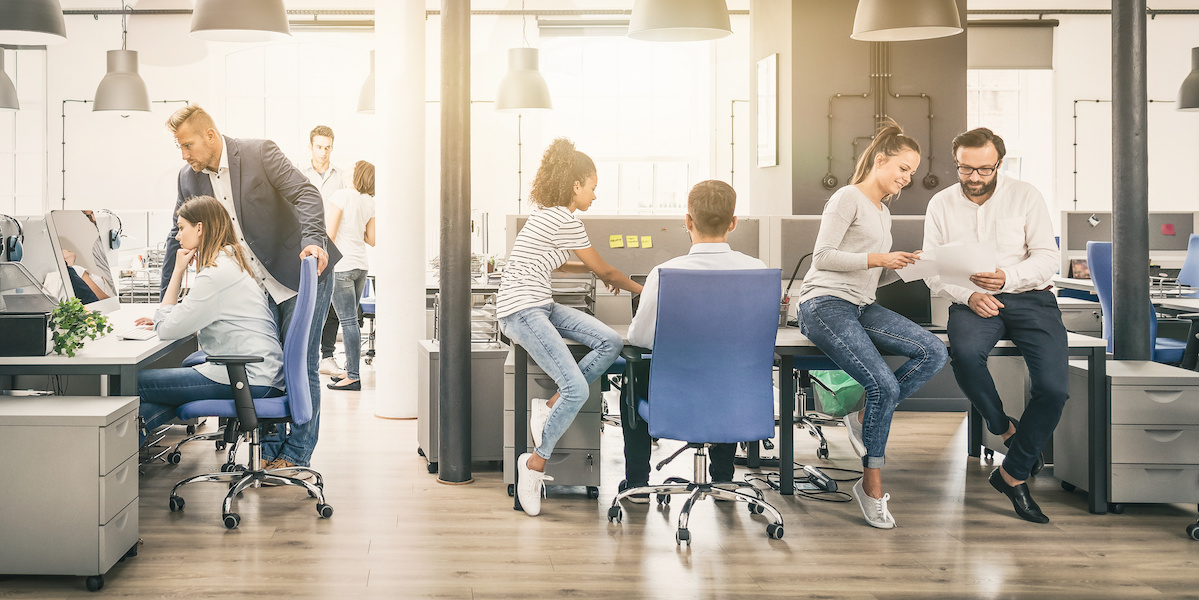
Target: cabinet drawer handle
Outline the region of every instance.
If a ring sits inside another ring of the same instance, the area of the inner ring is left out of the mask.
[[[1153,401],[1160,404],[1166,404],[1171,403],[1179,399],[1182,394],[1182,390],[1145,390],[1146,395]]]
[[[1183,472],[1183,469],[1161,468],[1145,468],[1144,470],[1146,474],[1161,479],[1173,479]]]
[[[1144,430],[1148,437],[1157,442],[1165,443],[1174,441],[1182,435],[1183,431],[1181,430]]]
[[[117,425],[117,429],[118,437],[125,437],[130,427],[130,423],[132,422],[132,419],[126,419]]]
[[[116,474],[116,481],[119,483],[124,483],[128,477],[130,471],[131,465],[126,465],[125,468],[121,469],[119,473]]]

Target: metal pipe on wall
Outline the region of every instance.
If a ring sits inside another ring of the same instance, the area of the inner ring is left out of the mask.
[[[1149,300],[1147,95],[1146,60],[1146,0],[1112,0],[1112,30],[1113,198],[1113,352],[1116,360],[1150,360],[1152,349],[1149,329],[1152,309]]]
[[[441,94],[440,299],[441,312],[439,325],[440,341],[439,481],[447,483],[465,483],[471,481],[471,445],[470,250],[470,0],[443,0],[441,15],[442,25]]]

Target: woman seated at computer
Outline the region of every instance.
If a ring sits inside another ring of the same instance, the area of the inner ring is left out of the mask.
[[[868,524],[886,530],[896,526],[888,507],[889,495],[882,492],[881,468],[893,413],[898,404],[925,384],[948,360],[944,344],[934,335],[904,317],[874,303],[877,286],[896,280],[895,270],[914,263],[920,256],[911,252],[892,252],[891,220],[887,202],[894,201],[909,182],[920,161],[919,146],[893,122],[881,129],[857,163],[852,184],[835,191],[823,211],[812,263],[799,294],[802,331],[828,356],[866,389],[865,407],[845,417],[853,450],[862,458],[863,476],[852,488]],[[882,353],[910,358],[894,373],[883,360]]]
[[[283,394],[282,351],[274,320],[268,307],[264,293],[253,278],[249,260],[237,242],[232,222],[225,208],[212,196],[199,196],[187,200],[177,211],[178,233],[175,238],[180,244],[170,281],[162,302],[153,319],[138,318],[137,325],[152,325],[160,339],[173,340],[196,334],[201,349],[210,355],[247,355],[263,357],[263,362],[246,364],[251,393],[256,397]],[[203,363],[193,367],[141,370],[138,379],[138,392],[141,398],[140,414],[144,420],[144,431],[150,432],[175,419],[177,406],[200,399],[232,399],[232,393],[225,365]],[[193,260],[197,271],[186,298],[178,300],[182,279]]]

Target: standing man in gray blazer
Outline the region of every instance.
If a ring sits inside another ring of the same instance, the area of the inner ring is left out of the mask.
[[[313,413],[311,421],[263,440],[262,453],[266,468],[308,466],[318,438],[320,395],[318,368],[320,334],[332,296],[333,267],[341,255],[327,237],[321,194],[270,140],[238,139],[221,136],[211,116],[196,104],[177,110],[166,122],[188,166],[181,169],[178,178],[177,207],[192,196],[211,195],[221,202],[232,218],[237,236],[250,259],[255,278],[266,294],[282,339],[285,334],[296,302],[301,258],[317,256],[319,275],[315,313],[309,333],[308,367]],[[173,218],[163,268],[165,291],[179,245],[175,238],[177,226]]]

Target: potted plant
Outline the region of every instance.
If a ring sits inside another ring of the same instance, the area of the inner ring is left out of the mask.
[[[85,338],[93,340],[114,330],[106,317],[98,311],[88,311],[78,298],[72,298],[60,302],[51,315],[50,323],[55,352],[60,355],[65,354],[73,358],[85,342]]]

